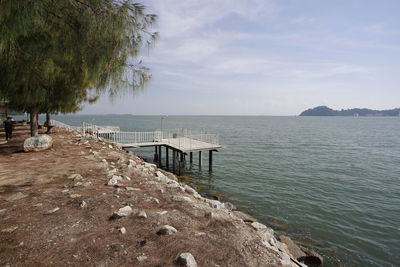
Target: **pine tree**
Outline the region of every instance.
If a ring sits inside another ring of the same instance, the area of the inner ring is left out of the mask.
[[[96,100],[100,94],[106,91],[112,96],[124,90],[129,89],[136,90],[143,87],[150,78],[149,70],[136,60],[143,46],[152,44],[158,35],[150,30],[156,19],[155,15],[147,14],[143,5],[127,0],[17,0],[0,0],[0,94],[14,105],[31,113],[31,135],[37,135],[37,125],[36,116],[37,112],[75,112],[83,102]]]

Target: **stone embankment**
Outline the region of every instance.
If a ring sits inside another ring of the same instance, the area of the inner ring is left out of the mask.
[[[234,205],[204,198],[194,189],[186,184],[181,184],[175,175],[164,171],[121,149],[64,129],[57,129],[53,135],[54,147],[46,151],[22,153],[21,158],[17,155],[13,156],[13,160],[22,160],[21,168],[26,168],[25,171],[15,168],[13,172],[0,173],[0,212],[1,216],[0,253],[0,262],[10,266],[32,263],[42,265],[73,265],[116,266],[126,265],[139,266],[306,266],[295,259],[291,254],[291,249],[284,243],[277,240],[272,229],[256,221],[246,214],[235,210]],[[28,181],[21,180],[21,174],[28,176],[36,174],[29,172],[29,168],[42,168],[40,178],[33,176]]]

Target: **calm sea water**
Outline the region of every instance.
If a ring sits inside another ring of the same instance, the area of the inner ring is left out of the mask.
[[[161,127],[161,120],[164,128],[183,128],[200,129],[219,134],[224,149],[215,154],[213,173],[208,172],[206,154],[203,159],[203,170],[197,167],[197,154],[195,154],[193,167],[188,170],[193,182],[198,185],[202,193],[221,193],[225,199],[274,228],[278,234],[283,233],[291,236],[307,246],[315,249],[325,256],[325,266],[400,266],[400,118],[306,117],[228,116],[169,116],[163,119],[159,116],[58,116],[57,120],[77,126],[82,120],[102,125],[118,125],[123,130],[153,130]],[[151,160],[153,149],[139,149],[137,153]]]

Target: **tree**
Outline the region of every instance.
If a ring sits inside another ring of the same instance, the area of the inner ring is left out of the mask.
[[[150,78],[149,70],[136,60],[143,46],[152,44],[157,37],[157,33],[151,32],[150,28],[155,23],[156,15],[145,13],[145,7],[130,0],[56,0],[0,0],[0,94],[14,105],[31,113],[31,135],[37,135],[36,115],[39,111],[54,112],[72,112],[77,110],[83,102],[96,99],[98,95],[106,91],[114,95],[125,89],[137,89],[143,87]]]

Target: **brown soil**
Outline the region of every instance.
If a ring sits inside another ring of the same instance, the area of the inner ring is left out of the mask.
[[[28,127],[20,126],[14,130],[14,137],[10,142],[0,145],[0,262],[2,266],[24,266],[28,265],[47,266],[125,266],[175,266],[175,261],[180,253],[191,252],[200,266],[281,266],[281,259],[277,252],[263,245],[262,240],[255,230],[241,220],[224,211],[210,208],[204,200],[195,199],[191,194],[155,181],[154,174],[146,175],[134,168],[129,168],[126,163],[130,158],[139,164],[144,163],[137,157],[98,141],[79,137],[76,133],[55,127],[50,135],[54,141],[53,147],[44,151],[26,153],[22,151],[23,140],[28,137]],[[129,204],[135,212],[131,215],[110,221],[110,216],[120,208]],[[114,167],[118,175],[131,177],[121,181],[118,187],[106,185]],[[155,233],[165,223],[174,227],[179,231],[172,235],[160,236]],[[194,201],[182,202],[171,200],[172,196],[188,196]],[[68,177],[77,172],[84,178],[80,181],[73,181]],[[148,218],[140,218],[137,214],[141,209],[147,213]],[[123,234],[118,230],[125,226],[127,233]],[[60,209],[52,213],[46,214],[55,207]],[[4,135],[0,135],[0,140],[4,140]],[[81,207],[83,202],[88,205]]]

